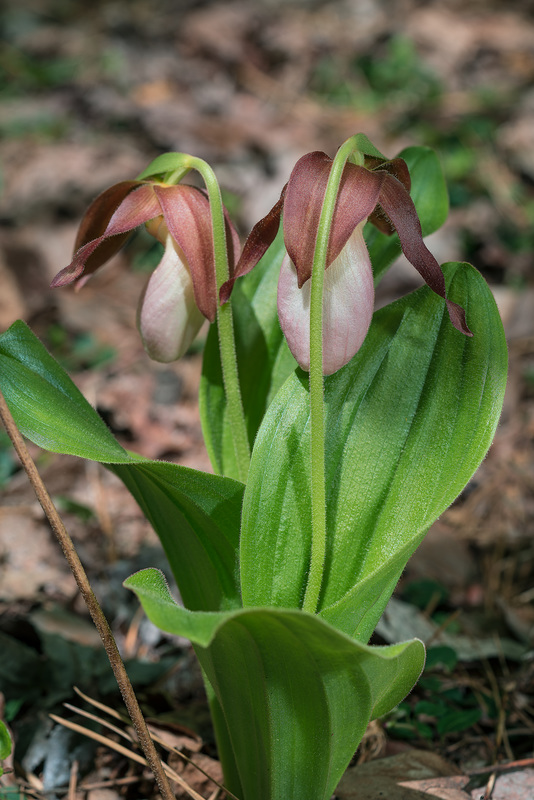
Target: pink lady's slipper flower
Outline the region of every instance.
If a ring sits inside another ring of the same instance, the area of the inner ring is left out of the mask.
[[[344,169],[333,218],[328,248],[323,297],[323,370],[325,375],[331,374],[349,362],[362,345],[372,318],[374,301],[374,291],[372,267],[363,235],[364,223],[369,220],[385,233],[397,231],[403,252],[432,290],[445,299],[452,324],[465,335],[471,335],[461,307],[447,299],[443,274],[438,264],[424,243],[417,212],[409,194],[410,180],[407,164],[401,159],[387,160],[367,156],[363,167],[348,162]],[[278,312],[280,323],[290,349],[298,363],[305,371],[310,369],[310,295],[312,266],[319,221],[332,161],[324,152],[312,152],[298,161],[278,202],[251,231],[233,276],[221,289],[221,301],[229,297],[234,280],[252,269],[273,241],[283,213],[284,240],[287,252],[281,267],[278,289]]]
[[[122,246],[133,229],[146,223],[148,231],[165,246],[163,258],[150,277],[140,300],[138,311],[138,324],[145,349],[153,360],[168,362],[175,360],[186,352],[206,318],[212,323],[216,317],[218,301],[216,285],[211,213],[208,198],[203,191],[188,185],[168,185],[156,182],[139,180],[121,182],[109,188],[96,198],[83,217],[78,233],[72,262],[53,279],[52,286],[58,287],[76,282],[80,288],[91,274],[111,258]],[[239,244],[238,236],[226,213],[226,235],[231,276]]]

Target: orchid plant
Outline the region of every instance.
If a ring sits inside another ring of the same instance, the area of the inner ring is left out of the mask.
[[[471,265],[453,262],[439,266],[422,239],[441,225],[447,214],[446,189],[436,156],[426,148],[413,147],[388,160],[362,134],[349,139],[333,158],[312,152],[298,161],[275,207],[255,225],[241,250],[211,168],[199,159],[175,152],[158,157],[136,180],[115,185],[94,201],[82,221],[73,262],[56,277],[54,286],[84,281],[116,252],[132,229],[143,224],[166,247],[162,260],[149,279],[139,305],[138,325],[149,356],[167,362],[185,353],[205,318],[212,322],[205,346],[199,399],[204,437],[215,475],[141,457],[123,449],[69,379],[26,326],[19,321],[0,337],[0,384],[21,432],[45,448],[100,461],[123,480],[160,537],[183,603],[172,596],[164,576],[154,568],[140,571],[124,583],[138,596],[149,618],[165,631],[190,638],[202,666],[227,792],[240,800],[329,800],[371,720],[387,713],[410,691],[424,667],[425,647],[418,639],[385,647],[367,644],[406,564],[430,526],[465,487],[491,444],[502,406],[507,370],[507,352],[501,321],[488,285]],[[427,285],[373,313],[374,288],[402,249]],[[203,175],[206,191],[182,183],[192,168]]]

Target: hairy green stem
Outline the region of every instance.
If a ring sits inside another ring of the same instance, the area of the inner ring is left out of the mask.
[[[356,148],[356,137],[351,137],[337,152],[332,165],[320,217],[312,266],[310,309],[310,368],[309,377],[310,395],[311,461],[311,502],[312,524],[310,564],[305,595],[302,608],[311,613],[316,613],[322,584],[326,551],[326,504],[325,481],[325,438],[323,376],[323,289],[329,239],[340,184],[345,164]]]
[[[175,796],[170,786],[168,779],[149,732],[112,632],[105,616],[94,594],[86,573],[81,563],[72,541],[47,491],[13,418],[3,395],[0,390],[0,417],[26,472],[46,516],[57,538],[102,641],[111,666],[147,762],[153,773],[164,800],[175,800]]]
[[[222,306],[218,303],[217,320],[222,371],[228,413],[239,476],[242,482],[246,482],[250,461],[250,449],[239,380],[231,302],[230,300]],[[200,173],[205,183],[209,199],[213,223],[213,238],[217,291],[217,298],[221,286],[229,277],[228,252],[226,244],[226,234],[224,213],[220,190],[215,174],[209,165],[201,159],[191,157],[189,165]]]

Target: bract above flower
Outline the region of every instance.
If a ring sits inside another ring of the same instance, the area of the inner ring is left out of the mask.
[[[72,262],[57,274],[52,283],[53,288],[73,283],[82,286],[92,274],[118,251],[134,228],[146,223],[148,231],[165,245],[165,255],[146,286],[138,314],[143,339],[152,358],[166,361],[173,360],[185,351],[198,331],[203,317],[214,322],[218,304],[213,245],[212,220],[208,198],[204,191],[188,185],[171,185],[147,181],[125,181],[109,188],[96,198],[85,214],[79,229]],[[225,210],[226,236],[231,276],[240,247],[238,235]],[[180,315],[186,314],[190,319],[173,320],[173,314]],[[172,342],[171,330],[176,338]]]
[[[439,265],[424,243],[417,213],[409,193],[410,179],[407,166],[401,158],[390,161],[371,158],[364,167],[347,162],[342,176],[328,245],[323,303],[323,368],[325,375],[335,372],[350,360],[361,346],[372,316],[373,294],[372,266],[362,236],[363,224],[368,220],[387,233],[397,231],[403,252],[432,290],[445,299],[451,321],[456,329],[471,336],[462,307],[447,299],[444,277]],[[221,301],[228,299],[234,280],[252,269],[273,241],[283,213],[284,239],[289,261],[282,265],[278,294],[278,307],[280,323],[292,352],[301,367],[309,370],[309,287],[320,216],[332,163],[324,152],[312,152],[298,161],[277,204],[251,231],[233,276],[221,289]]]

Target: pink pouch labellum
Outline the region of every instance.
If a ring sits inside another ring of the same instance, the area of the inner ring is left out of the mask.
[[[161,262],[151,275],[140,301],[138,312],[138,326],[145,349],[152,360],[166,363],[176,360],[182,356],[189,348],[204,322],[204,317],[196,305],[191,277],[183,255],[169,236],[166,243],[165,252]]]
[[[340,254],[325,272],[323,302],[323,374],[328,375],[334,373],[352,359],[363,343],[373,315],[374,291],[372,267],[363,236],[363,221],[355,229]],[[311,278],[299,289],[296,268],[287,255],[282,263],[278,287],[278,312],[281,326],[290,349],[302,369],[309,371],[310,361],[310,306]]]

